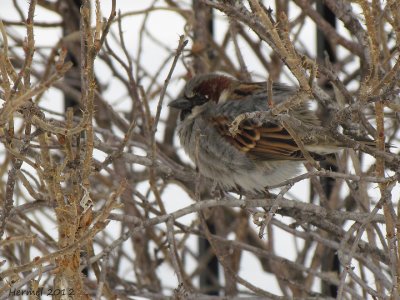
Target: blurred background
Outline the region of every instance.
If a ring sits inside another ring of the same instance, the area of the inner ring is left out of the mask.
[[[202,299],[237,298],[260,299],[382,299],[398,297],[399,254],[397,237],[399,186],[398,182],[399,108],[399,73],[400,5],[395,1],[360,1],[356,4],[346,1],[277,0],[273,1],[171,1],[2,0],[0,12],[0,203],[0,299],[6,299],[30,292],[60,299],[163,299],[167,297]],[[178,115],[166,105],[179,96],[186,81],[194,75],[208,72],[221,72],[246,81],[274,81],[299,86],[300,91],[309,90],[312,107],[338,139],[344,139],[348,148],[324,161],[320,171],[305,163],[302,176],[273,190],[263,206],[252,205],[253,197],[220,190],[200,176],[180,146],[175,131]],[[361,137],[377,140],[377,147],[364,149],[356,142]]]

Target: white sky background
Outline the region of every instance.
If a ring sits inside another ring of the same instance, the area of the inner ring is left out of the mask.
[[[167,46],[172,53],[178,44],[179,36],[183,34],[184,20],[177,13],[162,11],[150,13],[147,27],[151,29],[153,34]],[[125,88],[121,87],[119,81],[112,78],[110,70],[99,61],[96,65],[96,73],[101,83],[107,88],[104,93],[104,97],[122,114],[130,109],[130,105]],[[279,293],[279,289],[274,279],[262,270],[258,261],[252,254],[244,253],[239,275],[256,286],[263,287],[270,291]],[[144,39],[141,63],[150,73],[154,73],[164,62],[169,53],[147,38]],[[136,15],[124,19],[122,24],[128,49],[133,58],[137,58],[138,33],[143,20],[143,15]],[[171,212],[191,204],[192,200],[178,187],[170,185],[163,196],[167,211]],[[292,236],[280,231],[275,234],[275,250],[277,254],[292,260],[295,256],[295,244]],[[35,33],[36,46],[47,46],[51,48],[61,37],[61,32],[57,30],[36,28]],[[53,89],[46,93],[41,105],[51,110],[61,113],[63,112],[63,101],[61,93]],[[146,9],[151,5],[153,1],[137,1],[117,0],[117,9],[123,13]],[[185,82],[179,77],[186,73],[180,60],[176,68],[173,79],[168,88],[168,96],[174,97],[179,93]],[[265,79],[267,74],[253,55],[246,55],[246,48],[243,47],[243,54],[249,71],[254,74],[256,80]],[[303,38],[306,42],[308,54],[315,55],[315,28],[309,20],[305,25],[307,29],[302,31]],[[0,0],[0,18],[7,20],[13,20],[18,19],[18,14],[13,8],[12,0]],[[160,270],[164,287],[172,289],[176,288],[178,283],[176,277],[171,275],[174,270],[164,263]],[[303,181],[292,188],[287,196],[296,199],[308,200],[309,194],[308,181]],[[34,20],[48,22],[61,21],[56,15],[37,6]],[[216,39],[221,39],[226,30],[226,17],[221,14],[217,13],[215,28]],[[160,75],[158,83],[162,84],[169,70],[172,60],[169,60]],[[112,232],[120,232],[117,222],[111,222],[107,229],[111,239],[113,239]],[[101,1],[103,15],[108,17],[110,10],[110,1]],[[24,0],[17,0],[26,15],[29,1]],[[26,35],[23,27],[15,27],[12,31],[18,33],[22,39]],[[178,220],[189,225],[195,216],[187,216]],[[172,98],[167,97],[164,101],[163,113],[161,119],[166,116],[167,104]],[[192,250],[197,251],[197,239],[191,237],[190,241]],[[194,262],[189,259],[187,262],[189,271],[193,269]],[[299,14],[297,8],[289,11],[294,14],[288,18],[290,19]],[[151,106],[154,115],[157,101],[151,101]],[[284,219],[277,214],[276,218],[291,224],[289,219]],[[133,270],[127,270],[125,276],[134,276]],[[228,48],[233,58],[235,53],[232,45]],[[158,132],[159,136],[163,134],[162,122]],[[131,244],[129,240],[125,246],[131,250]],[[57,234],[56,228],[51,228],[53,235]],[[117,34],[117,27],[113,26],[112,31]],[[111,43],[115,43],[109,34],[108,39]],[[163,6],[163,1],[158,1],[158,6]],[[147,186],[142,186],[142,191],[146,192]],[[0,163],[4,158],[0,151]],[[115,47],[115,51],[119,52],[119,47]],[[141,82],[145,87],[149,83]],[[281,80],[291,82],[288,78]],[[189,6],[191,1],[185,1]],[[302,245],[301,240],[296,243]],[[266,46],[265,51],[270,51]],[[275,286],[273,291],[270,286]],[[270,1],[272,6],[274,1]],[[36,59],[41,59],[36,55]],[[178,140],[175,145],[179,145]]]

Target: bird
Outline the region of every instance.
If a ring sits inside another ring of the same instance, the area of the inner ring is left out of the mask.
[[[271,108],[267,100],[272,100],[275,104],[280,103],[297,94],[299,88],[280,83],[273,83],[269,89],[266,82],[245,82],[228,75],[216,73],[207,73],[194,76],[186,84],[180,97],[170,102],[169,107],[180,110],[177,128],[178,135],[182,146],[187,154],[196,165],[201,175],[215,181],[223,190],[244,193],[261,193],[267,191],[267,187],[277,185],[299,174],[301,165],[307,160],[295,140],[282,124],[273,119],[261,122],[248,119],[242,121],[234,134],[230,131],[230,127],[235,118],[244,113],[260,111],[268,112]],[[304,147],[314,159],[322,159],[324,155],[340,151],[340,144],[330,137],[322,135],[304,141]],[[286,113],[302,123],[294,129],[300,136],[304,136],[307,126],[319,126],[321,122],[306,102],[291,108]],[[272,99],[268,99],[268,90],[272,90]]]

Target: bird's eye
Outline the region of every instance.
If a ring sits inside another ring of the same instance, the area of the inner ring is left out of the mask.
[[[193,105],[199,106],[204,104],[204,103],[208,102],[210,98],[209,95],[195,94],[191,99],[191,101],[195,104]]]
[[[185,98],[191,101],[194,107],[195,106],[201,105],[207,102],[210,98],[210,96],[208,95],[204,95],[200,93],[191,91],[185,93]]]

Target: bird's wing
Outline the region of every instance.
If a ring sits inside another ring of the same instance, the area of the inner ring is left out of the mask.
[[[229,132],[229,127],[231,123],[239,114],[248,112],[257,111],[268,110],[267,97],[267,83],[263,82],[256,83],[241,83],[231,90],[223,103],[218,104],[212,114],[211,121],[221,136],[237,149],[259,160],[304,160],[304,156],[295,141],[285,128],[279,124],[272,122],[266,122],[262,124],[257,124],[250,120],[244,120],[239,126],[237,133],[233,135]],[[285,101],[288,97],[295,95],[296,89],[292,87],[280,84],[274,84],[273,91],[274,103]],[[289,113],[296,117],[300,117],[309,125],[313,125],[318,124],[318,121],[308,108],[307,104],[303,104],[294,111]],[[316,153],[309,153],[317,159],[321,158]]]
[[[232,135],[228,128],[233,120],[225,116],[220,116],[213,118],[212,122],[219,134],[237,149],[259,160],[303,160],[305,159],[300,149],[292,137],[283,126],[269,122],[261,125],[255,124],[250,120],[246,120],[241,122],[235,135]],[[314,153],[309,153],[317,159],[321,157]]]

